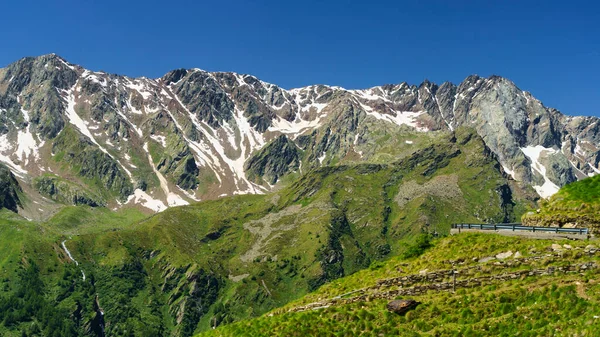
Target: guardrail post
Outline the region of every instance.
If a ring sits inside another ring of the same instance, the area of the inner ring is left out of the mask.
[[[535,232],[535,226],[532,227],[532,232]]]

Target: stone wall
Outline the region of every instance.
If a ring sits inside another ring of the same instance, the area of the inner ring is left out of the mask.
[[[423,272],[389,279],[379,280],[376,285],[365,288],[329,299],[312,303],[287,310],[287,312],[296,312],[326,308],[333,305],[339,305],[383,299],[391,300],[399,296],[412,296],[421,295],[430,291],[447,291],[462,288],[470,288],[489,285],[529,277],[549,276],[558,274],[583,273],[589,270],[600,270],[600,264],[593,262],[589,262],[520,270],[503,273],[493,273],[493,271],[501,271],[505,269],[528,265],[537,262],[549,263],[559,261],[563,258],[564,251],[554,248],[552,253],[534,256],[517,258],[507,261],[494,261],[483,264],[454,269],[439,270],[431,272]],[[589,246],[582,251],[577,251],[575,257],[592,256],[600,252],[595,246]],[[348,298],[343,297],[351,294],[359,294]],[[453,282],[453,274],[456,270],[456,280]],[[453,263],[464,264],[464,261]]]

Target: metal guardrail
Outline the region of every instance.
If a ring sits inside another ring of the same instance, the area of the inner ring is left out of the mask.
[[[451,228],[456,229],[469,229],[492,230],[511,230],[513,231],[517,230],[521,231],[542,232],[561,233],[565,233],[587,235],[590,229],[586,228],[570,228],[548,227],[524,226],[520,223],[487,224],[469,224],[462,223],[458,224],[452,224]]]

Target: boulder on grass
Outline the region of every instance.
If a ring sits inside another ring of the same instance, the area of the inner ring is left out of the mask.
[[[409,311],[413,309],[421,303],[412,299],[405,299],[403,300],[395,300],[388,303],[387,308],[389,311],[397,313],[402,315]]]

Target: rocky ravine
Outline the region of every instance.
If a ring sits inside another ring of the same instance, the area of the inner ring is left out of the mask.
[[[259,80],[253,76],[222,72],[211,73],[196,69],[171,71],[160,79],[132,78],[87,70],[53,54],[32,58],[24,58],[0,70],[0,159],[20,181],[26,191],[56,202],[120,207],[126,204],[137,204],[154,211],[199,200],[234,194],[267,192],[287,173],[342,161],[350,156],[367,161],[375,155],[368,145],[375,129],[392,127],[421,132],[448,130],[465,125],[475,128],[495,154],[505,171],[524,186],[531,185],[543,198],[551,195],[562,185],[600,172],[600,127],[595,117],[570,117],[544,105],[529,93],[520,90],[509,80],[495,76],[488,78],[469,76],[459,86],[447,82],[439,86],[427,81],[417,86],[404,83],[357,90],[319,85],[289,90]]]

